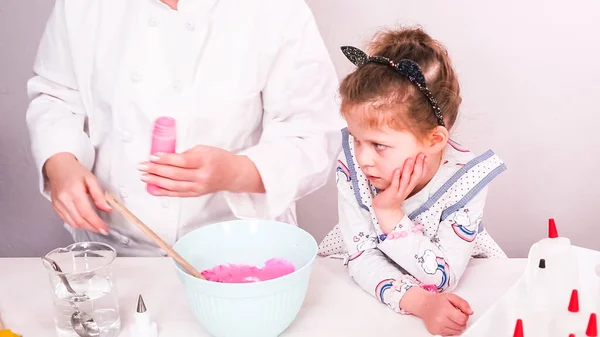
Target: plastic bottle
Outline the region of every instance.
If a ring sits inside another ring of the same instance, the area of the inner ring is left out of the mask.
[[[169,117],[160,117],[155,121],[152,133],[151,148],[150,154],[153,155],[157,153],[175,153],[176,145],[176,123],[174,119]],[[152,194],[160,188],[155,185],[149,184],[147,186],[147,191]]]

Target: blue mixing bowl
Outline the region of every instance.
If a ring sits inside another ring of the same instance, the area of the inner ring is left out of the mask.
[[[179,265],[175,263],[178,275],[184,287],[191,310],[200,323],[215,337],[274,337],[279,335],[293,322],[301,307],[307,292],[312,267],[318,248],[316,241],[310,234],[296,226],[275,221],[257,220],[235,220],[207,225],[191,232],[179,239],[173,247],[180,255],[200,271],[222,264],[241,264],[262,265],[270,258],[282,258],[292,263],[296,270],[292,273],[276,279],[258,282],[237,284],[212,282],[196,278],[186,273]]]

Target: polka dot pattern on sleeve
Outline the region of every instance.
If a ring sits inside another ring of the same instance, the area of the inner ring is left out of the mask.
[[[327,256],[341,254],[345,253],[344,245],[340,230],[337,224],[325,237],[321,242],[319,246],[318,253],[319,256]]]

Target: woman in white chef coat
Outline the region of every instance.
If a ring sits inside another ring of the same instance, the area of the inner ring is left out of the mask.
[[[102,196],[107,189],[170,244],[189,231],[205,224],[237,218],[264,218],[296,223],[294,202],[324,185],[339,151],[341,122],[335,97],[338,82],[331,62],[310,10],[303,0],[111,0],[99,1],[57,0],[42,38],[34,67],[35,75],[27,84],[31,101],[27,114],[33,152],[40,174],[40,190],[49,199],[76,241],[102,241],[113,245],[122,256],[152,256],[164,253],[116,212],[112,211]],[[150,160],[151,125],[158,116],[171,116],[177,121],[177,153]],[[156,196],[146,192],[146,183],[154,183],[162,188]]]

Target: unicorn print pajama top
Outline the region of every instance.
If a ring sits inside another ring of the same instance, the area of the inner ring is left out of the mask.
[[[458,283],[471,257],[507,257],[483,227],[482,219],[488,183],[506,169],[503,161],[490,150],[477,157],[452,141],[445,149],[441,166],[432,180],[420,191],[406,200],[402,207],[406,215],[388,235],[383,234],[372,207],[372,198],[378,193],[359,168],[354,156],[353,138],[345,128],[342,132],[343,140],[343,150],[338,160],[337,177],[339,212],[339,223],[325,238],[319,248],[319,256],[343,255],[351,276],[358,285],[397,312],[404,313],[399,306],[400,301],[407,290],[416,285],[430,291],[452,290]]]

